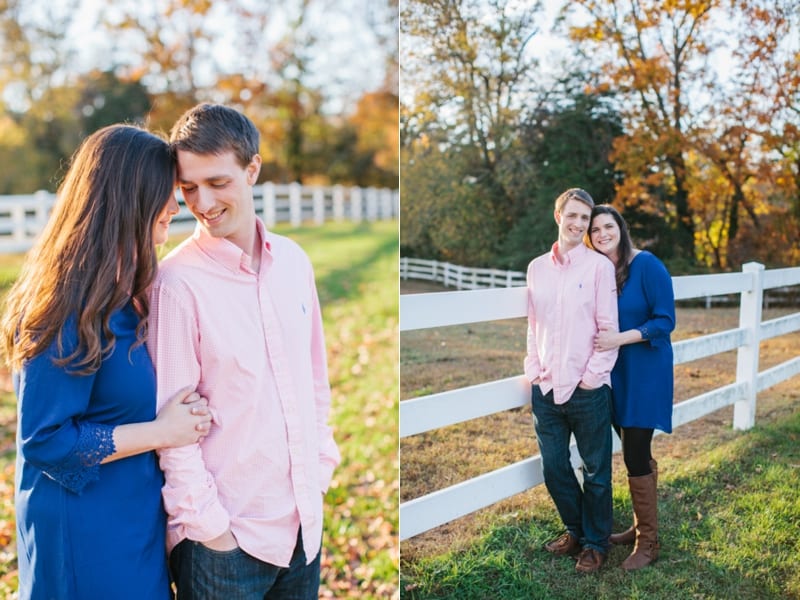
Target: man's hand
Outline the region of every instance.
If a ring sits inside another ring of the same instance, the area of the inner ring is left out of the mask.
[[[230,529],[229,528],[226,532],[216,538],[201,543],[205,546],[210,549],[221,552],[230,551],[238,548],[238,544]]]

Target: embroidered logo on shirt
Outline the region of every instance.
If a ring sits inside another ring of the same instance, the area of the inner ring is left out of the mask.
[[[305,303],[301,303],[301,308],[304,314],[306,314],[306,308],[304,304]]]

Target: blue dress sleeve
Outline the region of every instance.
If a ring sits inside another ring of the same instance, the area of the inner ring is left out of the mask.
[[[90,402],[95,375],[76,375],[54,364],[52,359],[56,356],[56,342],[44,352],[26,362],[17,376],[19,450],[26,461],[40,469],[49,477],[71,491],[79,494],[89,482],[99,479],[99,463],[115,451],[113,436],[114,426],[86,421],[82,418]]]
[[[649,309],[649,317],[644,323],[637,327],[641,334],[643,339],[649,341],[652,346],[668,345],[670,341],[670,335],[675,327],[675,307],[674,294],[671,277],[663,263],[653,255],[649,255],[642,274],[643,289]]]

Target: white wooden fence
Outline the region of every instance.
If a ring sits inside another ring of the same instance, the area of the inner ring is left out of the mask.
[[[405,279],[418,279],[443,283],[447,287],[454,287],[460,290],[471,290],[485,288],[524,286],[526,282],[526,273],[517,271],[508,271],[496,269],[465,267],[449,263],[432,260],[403,257],[400,260],[400,278]]]
[[[338,221],[349,220],[359,222],[364,220],[395,219],[399,213],[399,196],[397,190],[335,186],[329,187],[265,183],[254,188],[255,209],[269,228],[280,222],[286,222],[296,227],[305,222],[310,222],[319,225],[331,220]],[[46,222],[55,201],[55,194],[40,191],[30,195],[0,196],[0,253],[13,253],[27,251]],[[181,211],[172,219],[171,232],[187,232],[194,229],[195,219],[180,199]]]
[[[733,428],[744,431],[754,425],[757,393],[800,373],[800,356],[759,373],[759,341],[800,330],[800,312],[776,319],[761,322],[764,290],[800,285],[800,267],[764,271],[763,264],[747,263],[741,273],[672,277],[676,300],[731,294],[741,294],[739,328],[729,330],[673,343],[675,365],[737,349],[736,382],[678,403],[673,410],[673,423],[675,427],[700,418],[725,406],[734,405]],[[406,539],[543,483],[541,457],[537,455],[494,471],[400,504],[400,540]],[[402,401],[400,405],[400,434],[402,438],[503,411],[528,406],[530,402],[530,384],[523,375]],[[403,295],[400,299],[400,331],[404,331],[526,316],[527,287]],[[572,450],[573,466],[580,466],[580,458],[573,443]]]
[[[402,280],[413,279],[424,280],[442,283],[444,286],[462,290],[522,286],[526,285],[526,273],[519,271],[509,271],[497,269],[466,267],[436,260],[402,257],[400,261],[400,276]],[[800,290],[783,287],[770,290],[764,295],[763,302],[764,307],[794,305],[800,304]],[[729,295],[706,296],[700,300],[709,309],[714,305],[729,305],[734,302],[738,302],[738,294],[727,294]]]

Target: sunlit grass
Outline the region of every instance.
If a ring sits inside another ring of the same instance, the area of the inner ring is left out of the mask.
[[[659,478],[659,511],[661,554],[656,564],[635,573],[627,573],[618,567],[631,547],[613,547],[606,565],[599,573],[588,577],[575,573],[573,560],[551,556],[541,548],[543,543],[562,530],[551,504],[535,503],[527,516],[511,515],[504,521],[497,520],[483,535],[455,551],[402,564],[403,599],[515,599],[631,598],[660,600],[666,598],[750,599],[754,600],[800,598],[800,538],[800,496],[796,490],[800,465],[800,412],[787,419],[743,433],[729,433],[721,439],[707,439],[698,453],[680,460],[662,460]],[[618,529],[630,519],[630,500],[624,486],[618,486],[614,492],[615,514],[623,520]]]
[[[329,356],[330,377],[333,393],[333,420],[343,459],[327,498],[326,543],[329,553],[323,572],[330,595],[351,595],[361,598],[387,598],[397,591],[398,551],[397,547],[398,499],[398,259],[397,226],[394,221],[356,226],[345,224],[298,230],[276,230],[299,242],[308,253],[314,265],[322,305]]]

